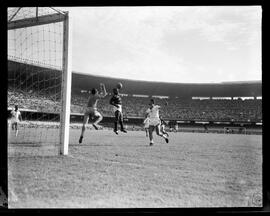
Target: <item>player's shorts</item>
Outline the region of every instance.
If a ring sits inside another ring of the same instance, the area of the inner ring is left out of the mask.
[[[158,118],[154,118],[156,119],[150,119],[149,122],[149,126],[154,126],[155,127],[159,125],[160,123],[160,119]]]
[[[11,124],[16,124],[20,121],[19,120],[14,118],[10,120],[10,124],[13,125]]]
[[[11,119],[9,124],[10,124],[13,130],[14,126],[16,130],[18,127],[19,120],[13,119]]]
[[[96,108],[88,107],[86,107],[84,115],[87,116],[101,116],[101,115],[97,110]]]
[[[145,123],[144,126],[145,129],[148,129],[149,127],[149,123]]]
[[[148,129],[149,127],[149,120],[150,122],[149,118],[148,118],[144,120],[144,128]]]
[[[119,111],[122,113],[122,105],[117,105],[120,107],[117,107],[113,106],[113,110],[114,112]]]

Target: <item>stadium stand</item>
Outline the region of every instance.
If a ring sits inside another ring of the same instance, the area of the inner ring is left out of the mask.
[[[113,116],[112,106],[109,104],[110,94],[116,83],[121,82],[124,86],[124,93],[128,96],[123,96],[123,113],[125,118],[144,118],[145,112],[148,107],[149,97],[134,97],[133,94],[148,95],[167,95],[170,99],[164,99],[156,98],[156,104],[162,105],[161,114],[163,118],[192,121],[229,121],[262,122],[262,99],[250,99],[246,100],[238,99],[234,100],[218,99],[209,99],[205,100],[191,99],[193,97],[227,97],[231,98],[240,97],[248,97],[255,98],[261,95],[261,89],[262,83],[259,81],[207,84],[164,83],[155,82],[138,81],[82,74],[73,72],[72,77],[71,113],[80,114],[84,113],[84,108],[87,102],[88,97],[88,93],[93,87],[98,88],[100,82],[105,84],[109,95],[98,103],[98,108],[104,117],[108,117]],[[31,110],[41,112],[56,113],[60,113],[60,102],[56,97],[58,96],[54,92],[50,92],[49,82],[46,83],[46,94],[38,89],[38,85],[29,86],[25,85],[23,79],[26,79],[22,74],[27,71],[32,71],[34,75],[29,75],[28,79],[37,79],[34,83],[38,83],[38,76],[49,76],[49,72],[56,74],[61,72],[38,66],[26,64],[8,60],[8,109],[19,103],[20,109]],[[55,79],[51,82],[61,82]],[[169,106],[164,106],[167,100]]]
[[[8,90],[8,107],[14,107],[15,104],[19,104],[20,108],[21,109],[25,109],[44,112],[59,112],[60,110],[60,102],[56,102],[50,99],[51,95],[43,95],[33,91],[28,92],[23,90],[19,90],[13,89],[9,87]]]
[[[162,105],[161,114],[164,118],[171,118],[183,120],[219,121],[233,121],[260,122],[262,119],[262,100],[256,100],[252,99],[246,100],[218,100],[210,99],[212,100],[176,99],[165,99],[155,98],[156,104]],[[42,95],[35,91],[29,92],[8,88],[8,107],[12,107],[16,104],[20,104],[20,108],[23,109],[34,110],[44,112],[60,112],[60,103],[49,99],[53,95]],[[130,96],[123,96],[123,112],[126,117],[144,117],[146,109],[148,108],[149,98],[136,97]],[[81,114],[84,112],[84,108],[87,102],[88,93],[72,93],[71,102],[71,113],[77,113]],[[112,107],[109,103],[110,94],[98,103],[98,108],[104,116],[113,116]],[[165,106],[165,102],[169,102],[167,106]]]

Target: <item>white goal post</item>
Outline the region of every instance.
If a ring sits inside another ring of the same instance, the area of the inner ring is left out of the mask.
[[[65,16],[63,28],[63,66],[62,87],[62,98],[61,102],[62,102],[61,108],[62,106],[62,111],[60,114],[60,148],[60,154],[67,155],[68,153],[69,135],[70,113],[71,91],[71,73],[72,75],[71,67],[72,69],[71,61],[72,63],[71,55],[72,51],[71,40],[72,34],[71,30],[69,13],[67,12]]]
[[[13,14],[9,14],[7,22],[8,26],[8,31],[27,31],[26,29],[49,25],[52,24],[62,23],[60,28],[62,28],[61,33],[61,49],[62,55],[59,61],[61,65],[59,67],[61,71],[61,93],[59,93],[60,101],[59,103],[61,108],[58,112],[60,115],[60,131],[59,142],[60,142],[58,154],[64,155],[68,155],[69,135],[70,113],[71,94],[72,58],[72,32],[70,16],[69,12],[65,12],[49,7],[48,8],[42,7],[36,7],[26,8],[20,7],[13,10]],[[31,49],[32,51],[33,58],[32,62],[37,62],[35,55],[35,49],[40,49],[36,47],[30,48],[31,44],[25,40],[27,43],[19,48],[18,45],[22,40],[19,43],[14,36],[15,45],[11,45],[10,53],[8,53],[8,60],[10,55],[14,56],[14,59],[22,59],[15,64],[23,64],[26,62],[24,53]],[[40,35],[36,36],[43,47],[52,46],[59,42],[57,37],[53,43],[49,37],[48,41],[52,42],[52,45],[48,45],[48,42],[44,42],[44,37],[46,37],[47,32],[40,32]],[[17,83],[23,83],[20,78],[14,75],[13,81],[15,92],[16,90]],[[51,60],[56,52],[51,51],[47,53],[44,51],[40,55],[46,56],[48,55]],[[36,30],[34,29],[25,34],[24,38],[30,37],[30,35],[34,35]],[[38,86],[32,83],[27,86],[26,91],[32,91],[33,86]],[[56,35],[55,31],[54,27],[48,30],[52,33]],[[50,13],[44,12],[46,9],[51,11]],[[33,41],[31,45],[37,46]],[[36,73],[38,78],[38,83],[40,75]],[[56,82],[53,77],[51,82]],[[41,67],[35,65],[32,67]],[[29,12],[21,12],[24,10]],[[30,12],[32,13],[30,17]],[[28,66],[23,66],[27,68]],[[21,17],[18,15],[21,14]],[[51,88],[49,88],[50,92]],[[24,54],[17,54],[22,53]]]

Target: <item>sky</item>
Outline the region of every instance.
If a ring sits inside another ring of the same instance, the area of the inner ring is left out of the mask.
[[[113,77],[140,80],[185,83],[211,83],[239,81],[261,80],[261,26],[262,10],[260,6],[158,6],[150,7],[80,7],[56,8],[70,12],[72,23],[72,71],[83,73]]]

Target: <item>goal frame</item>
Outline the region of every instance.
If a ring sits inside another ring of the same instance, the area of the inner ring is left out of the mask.
[[[72,64],[72,33],[71,20],[70,15],[68,11],[64,12],[56,10],[51,8],[56,12],[48,15],[38,16],[38,7],[36,11],[36,16],[34,17],[12,21],[13,18],[18,12],[21,8],[18,8],[14,15],[8,21],[8,30],[23,28],[35,26],[39,25],[50,24],[59,22],[63,22],[63,42],[62,65],[62,70],[61,93],[61,101],[60,124],[60,146],[58,154],[63,155],[68,155],[69,139],[70,112],[71,94],[71,82],[72,70],[71,72]]]

